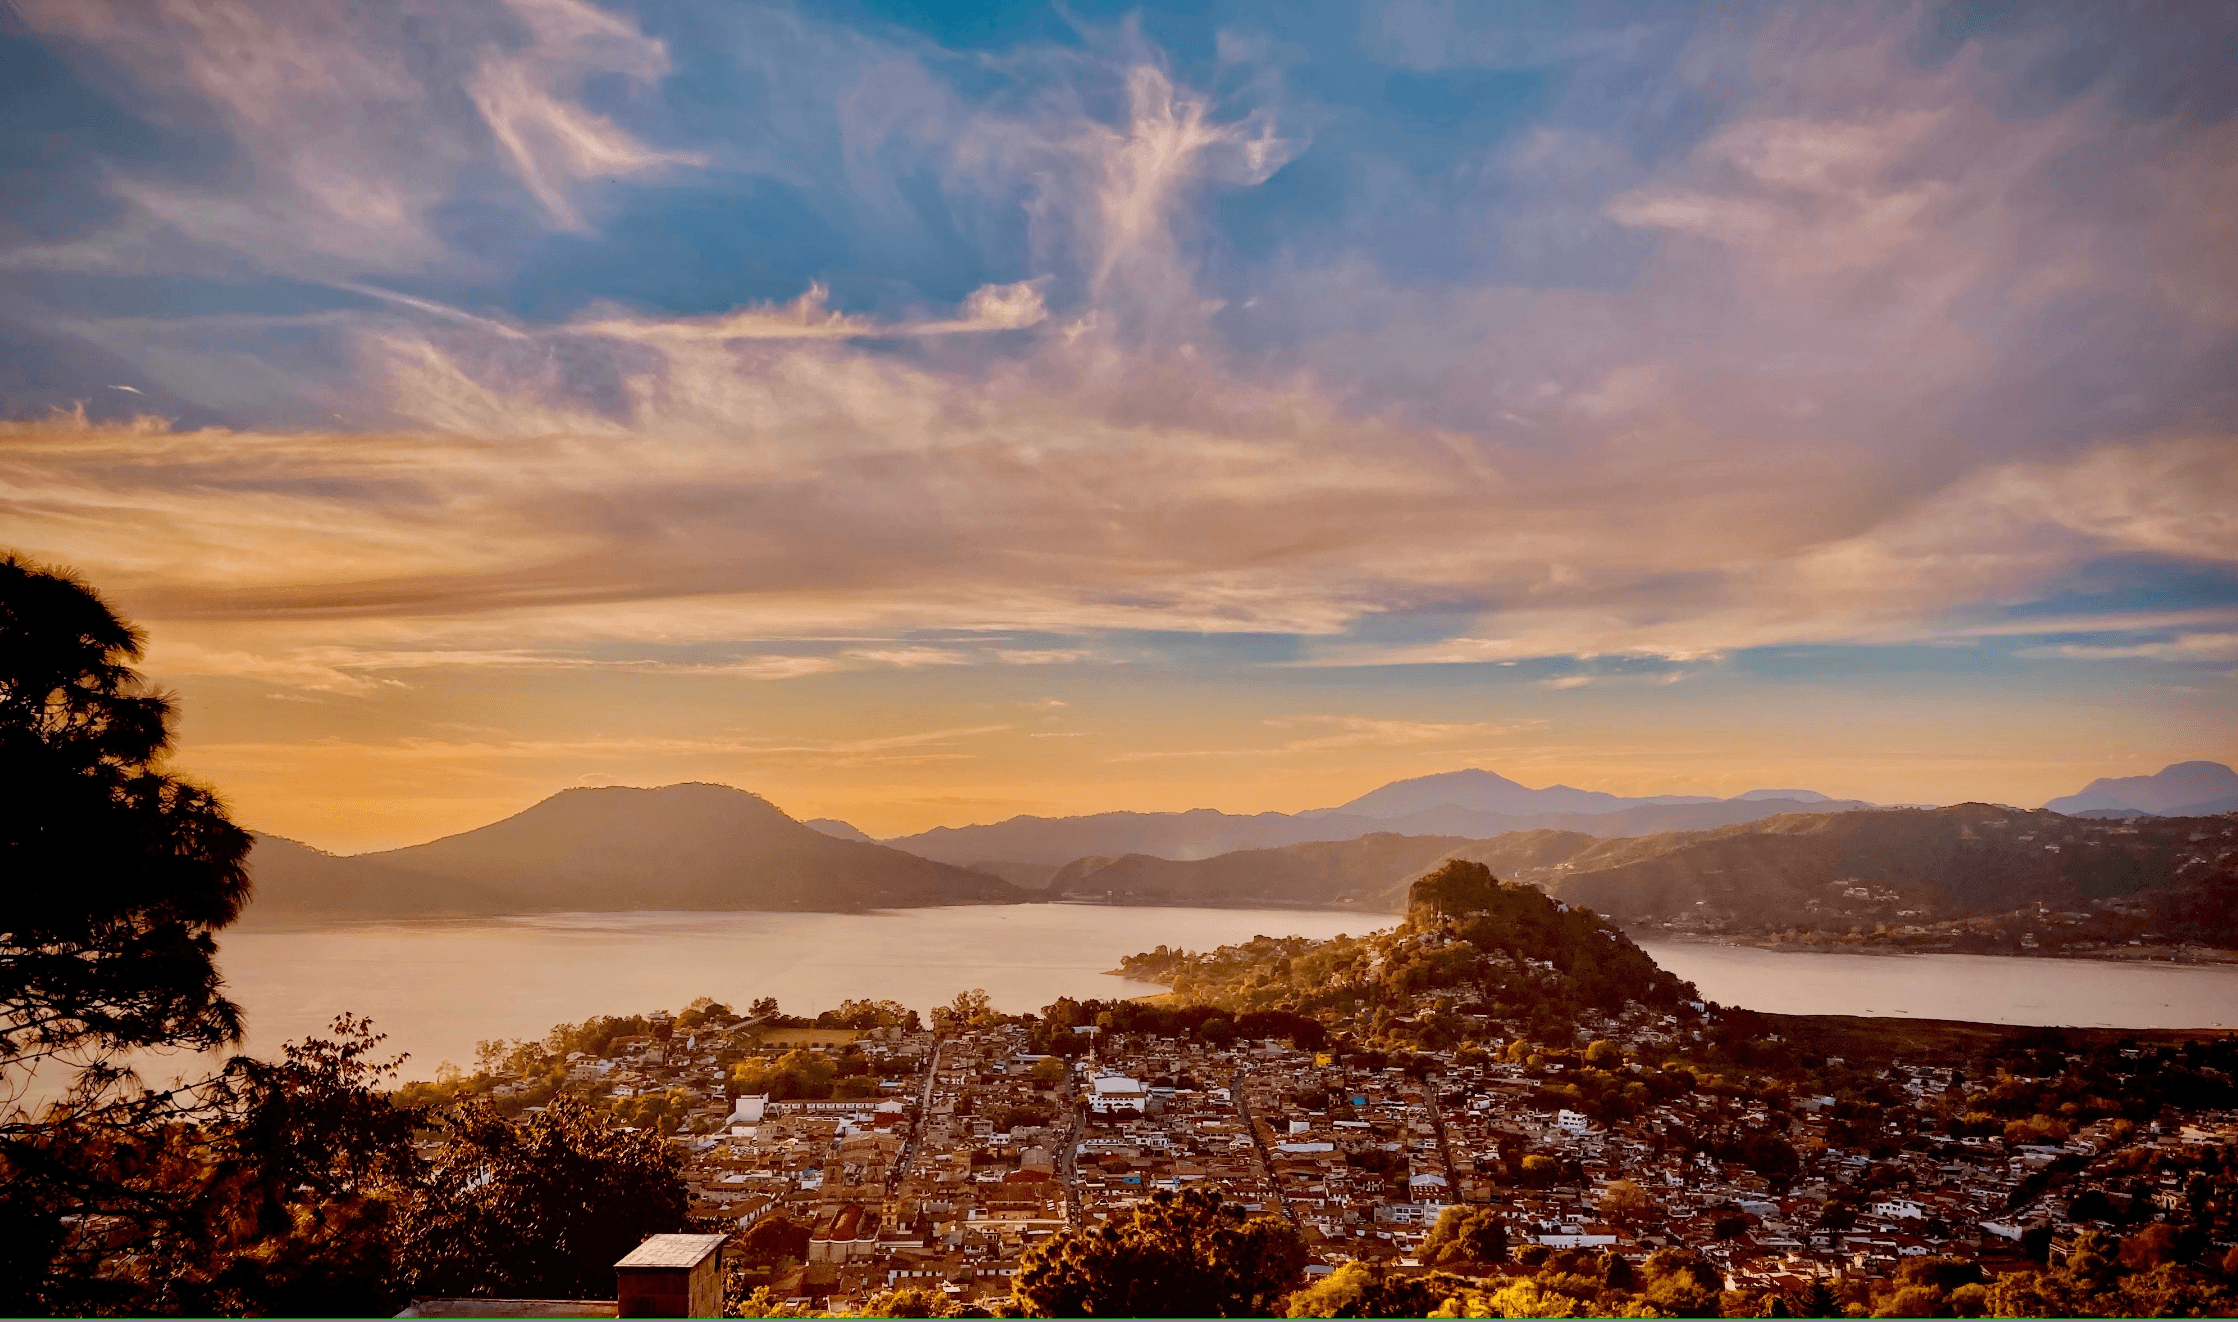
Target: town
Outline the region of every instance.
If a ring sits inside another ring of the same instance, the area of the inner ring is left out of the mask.
[[[1390,1053],[1213,1032],[1130,1032],[1085,1022],[1072,1004],[1011,1017],[984,1008],[851,1030],[703,1003],[565,1060],[565,1084],[626,1115],[641,1098],[673,1104],[655,1120],[686,1153],[695,1219],[732,1233],[733,1272],[780,1312],[858,1314],[899,1289],[918,1289],[961,1314],[1003,1311],[1023,1255],[1052,1236],[1121,1215],[1156,1191],[1208,1187],[1247,1211],[1285,1217],[1309,1245],[1309,1279],[1358,1261],[1397,1274],[1428,1272],[1423,1242],[1448,1207],[1495,1211],[1507,1251],[1482,1272],[1527,1274],[1551,1254],[1579,1250],[1637,1260],[1666,1247],[1692,1248],[1715,1267],[1728,1291],[1794,1294],[1820,1282],[1858,1293],[1917,1258],[1967,1260],[1990,1274],[2059,1261],[2087,1231],[2213,1226],[2225,1149],[2238,1140],[2238,1111],[2161,1107],[2150,1117],[2006,1122],[1981,1135],[1982,1089],[2025,1094],[2025,1073],[1972,1082],[1953,1065],[1891,1064],[1864,1092],[1796,1096],[1680,1066],[1671,1055],[1692,1032],[1686,1016],[1630,1011],[1582,1019],[1571,1041]],[[484,1071],[477,1076],[493,1101],[518,1108],[546,1089]],[[2142,1070],[2185,1059],[2182,1048],[2149,1043],[2112,1049]],[[2083,1062],[2081,1053],[2037,1053],[2047,1081]]]

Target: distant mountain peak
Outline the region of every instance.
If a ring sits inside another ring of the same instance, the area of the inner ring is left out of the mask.
[[[844,820],[829,818],[805,819],[802,824],[833,838],[876,844],[874,838]]]
[[[837,910],[1016,900],[1019,892],[1001,879],[797,822],[761,796],[727,785],[693,782],[654,787],[580,787],[564,790],[500,821],[427,843],[375,854],[335,857],[273,839],[260,839],[250,865],[259,891],[259,913],[519,913],[570,909]]]
[[[1586,790],[1559,783],[1534,789],[1487,769],[1473,768],[1395,781],[1328,812],[1378,818],[1396,818],[1446,808],[1521,816],[1544,813],[1605,814],[1648,805],[1701,804],[1727,802],[1712,796],[1676,795],[1622,796],[1606,792]],[[1787,800],[1808,803],[1831,803],[1829,796],[1806,790],[1756,790],[1740,797],[1740,801]]]
[[[1624,805],[1616,796],[1558,785],[1535,790],[1495,772],[1477,767],[1394,781],[1339,807],[1334,811],[1369,817],[1396,817],[1446,807],[1484,812],[1519,813],[1546,811],[1605,811]]]
[[[2174,763],[2153,774],[2124,777],[2103,777],[2093,781],[2077,794],[2055,798],[2044,805],[2046,810],[2067,814],[2096,809],[2136,809],[2164,816],[2238,796],[2238,773],[2224,763],[2196,760]]]

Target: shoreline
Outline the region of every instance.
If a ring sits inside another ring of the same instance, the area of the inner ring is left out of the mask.
[[[1758,949],[1785,954],[1843,954],[1873,956],[1961,955],[1975,957],[2203,967],[2238,965],[2238,950],[2192,945],[2133,946],[2088,950],[1970,950],[1947,944],[1901,945],[1887,942],[1863,943],[1797,941],[1690,933],[1658,933],[1628,927],[1625,934],[1636,943],[1650,941]]]
[[[1321,903],[1242,900],[1226,902],[1166,903],[1037,899],[818,909],[794,908],[737,908],[683,909],[644,907],[604,909],[527,909],[496,913],[399,913],[337,912],[323,915],[294,911],[253,919],[245,915],[218,933],[252,933],[263,935],[388,925],[507,923],[559,918],[611,918],[656,916],[741,915],[901,916],[928,911],[1019,907],[1159,909],[1229,912],[1255,910],[1282,912],[1338,913],[1382,920],[1375,927],[1396,925],[1405,915]]]
[[[295,912],[238,920],[219,934],[273,935],[380,926],[440,926],[529,922],[565,917],[586,918],[756,914],[902,917],[927,910],[1026,907],[1147,909],[1224,912],[1246,910],[1357,915],[1367,923],[1363,931],[1398,923],[1405,915],[1324,903],[1245,899],[1183,903],[1071,898],[835,909],[543,909],[491,914],[447,913],[403,914],[342,913],[318,915]],[[1894,942],[1798,941],[1743,935],[1669,931],[1647,926],[1619,925],[1633,942],[1651,941],[1756,949],[1785,954],[1839,954],[1881,956],[1964,955],[1988,958],[2077,961],[2193,967],[2238,966],[2238,950],[2188,944],[2114,947],[2089,950],[2049,949],[1971,950],[1949,944],[1899,944]]]

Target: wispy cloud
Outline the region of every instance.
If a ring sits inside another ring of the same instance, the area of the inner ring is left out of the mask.
[[[2141,659],[2180,663],[2225,663],[2238,660],[2238,633],[2181,634],[2171,640],[2122,644],[2061,644],[2019,650],[2015,655],[2026,658],[2049,658],[2091,660]]]
[[[653,146],[582,99],[591,84],[650,87],[670,69],[664,44],[583,0],[514,0],[415,19],[408,9],[307,0],[276,9],[229,0],[28,0],[16,7],[30,29],[92,48],[186,123],[229,136],[254,168],[185,179],[176,170],[115,169],[109,190],[129,208],[101,240],[46,247],[48,264],[83,269],[156,266],[216,273],[245,256],[259,267],[330,279],[338,262],[352,273],[415,270],[448,257],[437,213],[464,200],[496,207],[527,204],[558,230],[585,231],[580,191],[618,178],[700,162],[697,152]]]
[[[1192,27],[1213,64],[1171,59],[1134,23],[959,55],[904,25],[752,3],[615,8],[564,0],[411,9],[329,2],[21,0],[22,29],[115,125],[81,124],[8,208],[0,269],[101,277],[19,281],[0,326],[51,381],[1,384],[0,499],[11,547],[79,567],[156,633],[154,669],[326,697],[308,716],[417,700],[494,671],[620,693],[657,675],[764,680],[902,671],[1006,705],[1151,657],[1159,684],[1354,683],[1331,668],[1479,664],[1527,701],[1586,706],[1758,649],[1888,647],[2018,638],[2024,659],[2217,665],[2238,608],[2238,424],[2226,383],[2238,346],[2238,121],[2212,58],[2230,18],[2050,10],[1958,35],[1921,10],[1631,8],[1540,25],[1505,7],[1378,5],[1303,63],[1327,20],[1246,6]],[[1298,718],[1279,748],[1129,749],[1138,760],[1492,745],[1455,689],[1405,720]],[[1546,99],[1417,125],[1406,117],[1490,68],[1547,73]],[[2055,91],[2015,69],[2097,69]]]
[[[1046,320],[1047,311],[1032,281],[1000,286],[984,286],[971,293],[955,318],[900,323],[830,310],[828,292],[821,284],[812,286],[791,303],[757,305],[709,317],[677,319],[637,317],[578,320],[564,328],[568,333],[656,344],[769,340],[831,340],[961,334],[1026,329]]]
[[[1278,729],[1324,728],[1330,733],[1287,741],[1279,751],[1289,752],[1364,746],[1393,747],[1473,739],[1510,732],[1522,727],[1512,723],[1475,722],[1461,723],[1424,722],[1339,715],[1305,715],[1268,719],[1265,724]]]
[[[1167,760],[1280,757],[1357,748],[1396,748],[1442,745],[1516,732],[1534,726],[1537,722],[1486,722],[1442,723],[1343,715],[1309,714],[1265,719],[1264,725],[1277,729],[1327,729],[1329,733],[1291,738],[1275,746],[1141,751],[1121,754],[1109,760],[1120,763]]]
[[[968,654],[950,650],[926,647],[878,649],[850,649],[847,655],[866,661],[908,669],[930,666],[970,665],[972,659]]]
[[[284,683],[307,689],[361,695],[408,684],[393,673],[503,669],[570,670],[646,674],[729,676],[774,681],[844,669],[844,662],[829,656],[771,654],[705,663],[633,659],[598,659],[527,649],[480,651],[461,649],[380,650],[333,647],[294,648],[276,655],[218,650],[190,641],[171,639],[153,643],[147,659],[151,670],[169,676],[232,676]]]
[[[1006,732],[1011,726],[994,725],[936,730],[850,740],[796,741],[746,736],[694,737],[619,735],[548,739],[495,738],[480,740],[446,740],[409,736],[388,741],[322,740],[315,746],[323,752],[418,761],[471,761],[489,758],[516,760],[591,757],[613,759],[720,756],[741,759],[823,763],[836,766],[866,765],[872,762],[967,758],[969,754],[947,751],[972,738]],[[277,753],[282,746],[255,742],[207,745],[205,755],[223,758]]]

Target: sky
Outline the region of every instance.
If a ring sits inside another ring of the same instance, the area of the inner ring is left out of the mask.
[[[2238,10],[2221,3],[1826,5],[918,3],[11,0],[0,40],[0,547],[76,570],[149,634],[145,671],[180,698],[176,768],[218,788],[244,824],[340,851],[388,847],[474,827],[570,786],[716,780],[883,835],[1038,812],[1328,807],[1391,779],[1481,765],[1521,780],[1648,795],[1797,787],[1883,802],[2040,802],[2090,781],[2238,751]]]

